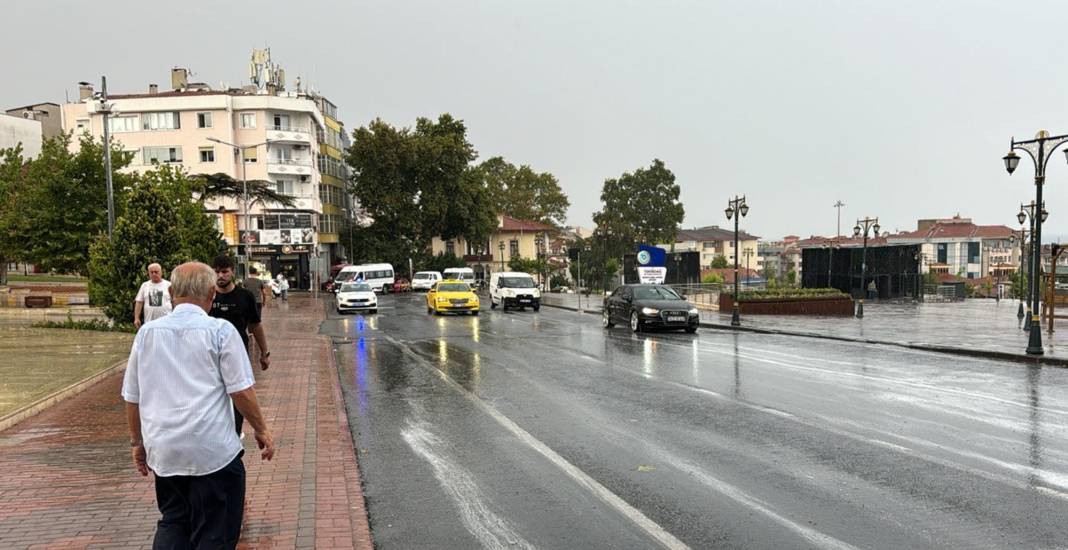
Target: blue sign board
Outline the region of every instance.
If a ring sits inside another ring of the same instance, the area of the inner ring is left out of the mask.
[[[666,267],[666,251],[658,247],[647,245],[639,245],[637,256],[637,265],[640,267]]]

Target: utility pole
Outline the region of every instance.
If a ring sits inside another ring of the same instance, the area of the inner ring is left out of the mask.
[[[840,228],[841,222],[841,207],[846,206],[842,201],[838,200],[833,206],[837,209],[837,224],[836,237],[841,237],[841,232]]]

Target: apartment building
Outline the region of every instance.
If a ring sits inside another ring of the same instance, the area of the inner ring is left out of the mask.
[[[30,118],[0,114],[0,149],[14,148],[21,145],[23,158],[33,158],[40,154],[42,146],[42,126],[40,122]]]
[[[696,251],[700,253],[700,265],[702,269],[710,268],[713,260],[719,256],[725,257],[728,263],[733,265],[736,253],[734,246],[734,234],[733,229],[727,230],[714,225],[690,229],[679,229],[674,243],[656,245],[670,252],[677,252]],[[737,254],[740,264],[744,265],[747,258],[754,267],[759,267],[758,242],[759,237],[753,236],[743,231],[739,231],[738,237],[739,243]]]
[[[61,117],[61,106],[55,103],[48,102],[22,106],[6,110],[5,114],[15,117],[37,121],[40,125],[42,138],[47,140],[59,136],[63,131]]]
[[[338,120],[337,107],[325,97],[314,93],[312,97],[323,116],[324,126],[317,130],[318,152],[317,162],[320,175],[319,194],[322,206],[318,227],[320,243],[329,250],[330,263],[336,263],[344,258],[352,258],[351,241],[342,238],[339,234],[345,218],[354,216],[354,204],[348,192],[347,183],[350,173],[344,157],[348,142],[343,123]]]
[[[976,225],[969,219],[957,215],[951,218],[918,220],[916,231],[900,233],[886,237],[889,244],[905,244],[920,245],[922,254],[922,273],[939,273],[963,276],[970,279],[992,276],[1003,277],[1017,270],[1020,264],[1020,247],[1018,242],[1012,243],[1013,229],[1003,225]]]
[[[158,163],[178,165],[190,174],[222,174],[237,180],[263,180],[294,200],[294,205],[250,203],[247,214],[240,198],[209,201],[205,207],[219,216],[219,228],[236,255],[247,254],[251,264],[264,273],[284,273],[293,288],[307,289],[328,274],[329,266],[342,255],[337,247],[338,205],[345,202],[340,195],[347,172],[333,162],[324,162],[323,156],[340,159],[339,134],[343,128],[336,118],[336,107],[320,95],[300,89],[299,78],[294,91],[285,90],[284,71],[271,62],[269,50],[254,50],[250,66],[252,85],[218,90],[202,83],[189,82],[190,71],[178,67],[171,71],[171,91],[162,91],[153,83],[142,93],[109,94],[108,125],[113,142],[134,156],[128,171],[147,170]],[[103,112],[91,86],[82,84],[78,101],[61,106],[64,130],[100,137],[103,131]],[[330,178],[324,185],[322,168],[326,167]]]

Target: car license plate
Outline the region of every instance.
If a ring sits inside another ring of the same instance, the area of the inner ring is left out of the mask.
[[[529,303],[532,301],[529,299],[521,299],[520,302],[523,303]]]
[[[686,319],[687,320],[685,316],[668,316],[667,319],[668,322],[686,322]]]

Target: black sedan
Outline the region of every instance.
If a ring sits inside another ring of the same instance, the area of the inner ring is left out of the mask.
[[[669,286],[645,284],[622,285],[605,299],[602,323],[605,328],[612,328],[617,322],[628,323],[633,332],[640,332],[649,328],[680,329],[690,333],[696,332],[699,324],[699,311]]]

